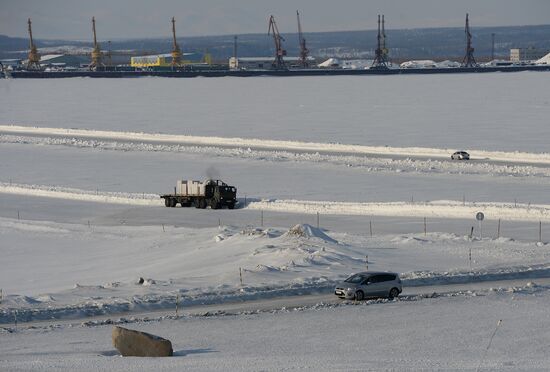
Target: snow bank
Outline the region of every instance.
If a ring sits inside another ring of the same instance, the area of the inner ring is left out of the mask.
[[[112,192],[105,192],[85,190],[55,186],[33,185],[28,185],[5,183],[0,183],[0,193],[38,197],[43,197],[61,199],[116,204],[120,204],[142,206],[160,206],[165,204],[158,194],[144,194]]]
[[[412,217],[433,217],[444,218],[473,219],[478,211],[482,211],[487,219],[497,219],[519,221],[550,221],[550,205],[534,205],[503,203],[472,203],[446,200],[414,203],[406,202],[365,203],[293,200],[271,200],[251,201],[245,208],[268,211],[313,214],[317,213],[335,215],[364,215]]]
[[[111,131],[37,127],[31,127],[11,125],[0,125],[0,132],[7,133],[15,133],[31,135],[51,135],[58,136],[132,141],[139,141],[173,143],[204,146],[249,147],[278,150],[307,151],[325,153],[372,154],[391,156],[406,156],[440,158],[448,158],[457,149],[424,148],[420,147],[402,147],[351,145],[334,143],[323,143],[256,139],[195,136]],[[468,150],[472,159],[482,159],[494,161],[503,161],[511,163],[521,163],[550,164],[550,153],[542,153],[510,152],[475,150]]]
[[[329,164],[351,168],[359,168],[371,172],[386,172],[434,174],[441,173],[450,174],[484,175],[499,176],[532,177],[550,177],[550,168],[542,166],[497,163],[484,160],[465,162],[452,161],[448,159],[425,159],[410,157],[405,158],[380,156],[295,151],[269,150],[219,146],[206,146],[154,143],[136,142],[122,142],[114,140],[78,139],[70,137],[34,136],[28,136],[0,134],[0,143],[31,145],[67,146],[79,149],[90,148],[97,150],[156,152],[199,154],[214,157],[223,157],[275,162],[303,162],[319,164]]]
[[[344,202],[270,199],[256,200],[249,198],[247,204],[242,207],[257,210],[292,213],[313,214],[348,215],[416,217],[430,217],[464,219],[471,219],[481,210],[485,215],[486,219],[498,219],[514,221],[550,221],[550,205],[536,204],[519,204],[495,202],[463,202],[447,200],[431,201],[413,203],[407,202]],[[156,194],[116,193],[84,190],[52,186],[30,185],[0,183],[0,193],[93,202],[143,206],[164,206],[163,200]],[[322,231],[307,225],[301,225],[295,228],[301,235],[325,239]],[[221,241],[225,238],[219,235],[215,240]],[[249,235],[254,232],[248,231]],[[259,233],[264,234],[260,229]]]

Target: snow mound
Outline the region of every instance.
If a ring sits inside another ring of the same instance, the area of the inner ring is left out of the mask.
[[[244,229],[240,231],[240,234],[246,236],[258,236],[262,237],[265,236],[269,236],[269,234],[265,231],[264,230],[259,228],[249,226]]]
[[[148,286],[155,285],[156,283],[156,281],[152,279],[148,278],[149,279],[145,279],[142,285],[144,286]]]
[[[35,298],[36,301],[44,303],[45,302],[55,302],[55,298],[50,295],[49,295],[45,294],[47,295],[42,295]]]
[[[275,267],[275,266],[259,264],[258,266],[257,264],[255,271],[258,272],[277,272],[281,271],[281,268]]]
[[[428,239],[416,237],[417,236],[401,236],[391,239],[391,242],[398,244],[408,244],[414,242],[423,244],[432,243],[432,241]]]
[[[314,227],[308,224],[298,224],[290,228],[288,232],[283,235],[291,237],[307,238],[305,239],[316,238],[325,241],[325,242],[337,244],[338,242],[334,239],[330,237],[326,234],[319,228]]]

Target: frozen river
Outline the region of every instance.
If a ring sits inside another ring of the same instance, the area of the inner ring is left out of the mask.
[[[346,143],[350,144],[433,147],[538,152],[548,152],[550,101],[547,92],[550,72],[520,72],[512,73],[442,75],[307,77],[278,78],[274,77],[169,79],[164,78],[114,79],[76,78],[72,79],[0,80],[0,123],[33,126],[152,132],[199,135]]]

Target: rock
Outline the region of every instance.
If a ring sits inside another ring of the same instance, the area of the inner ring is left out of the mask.
[[[113,346],[119,351],[122,356],[155,357],[160,357],[173,356],[173,352],[172,345],[170,341],[161,337],[147,333],[116,326],[113,328],[112,337]]]

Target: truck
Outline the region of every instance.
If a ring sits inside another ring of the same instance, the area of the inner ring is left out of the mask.
[[[234,209],[237,202],[237,188],[229,185],[219,180],[206,179],[204,182],[191,180],[178,180],[173,194],[167,194],[159,196],[165,200],[165,207],[176,207],[178,203],[183,207],[193,207],[204,209],[209,206],[213,209],[219,209],[225,206],[229,209]]]

